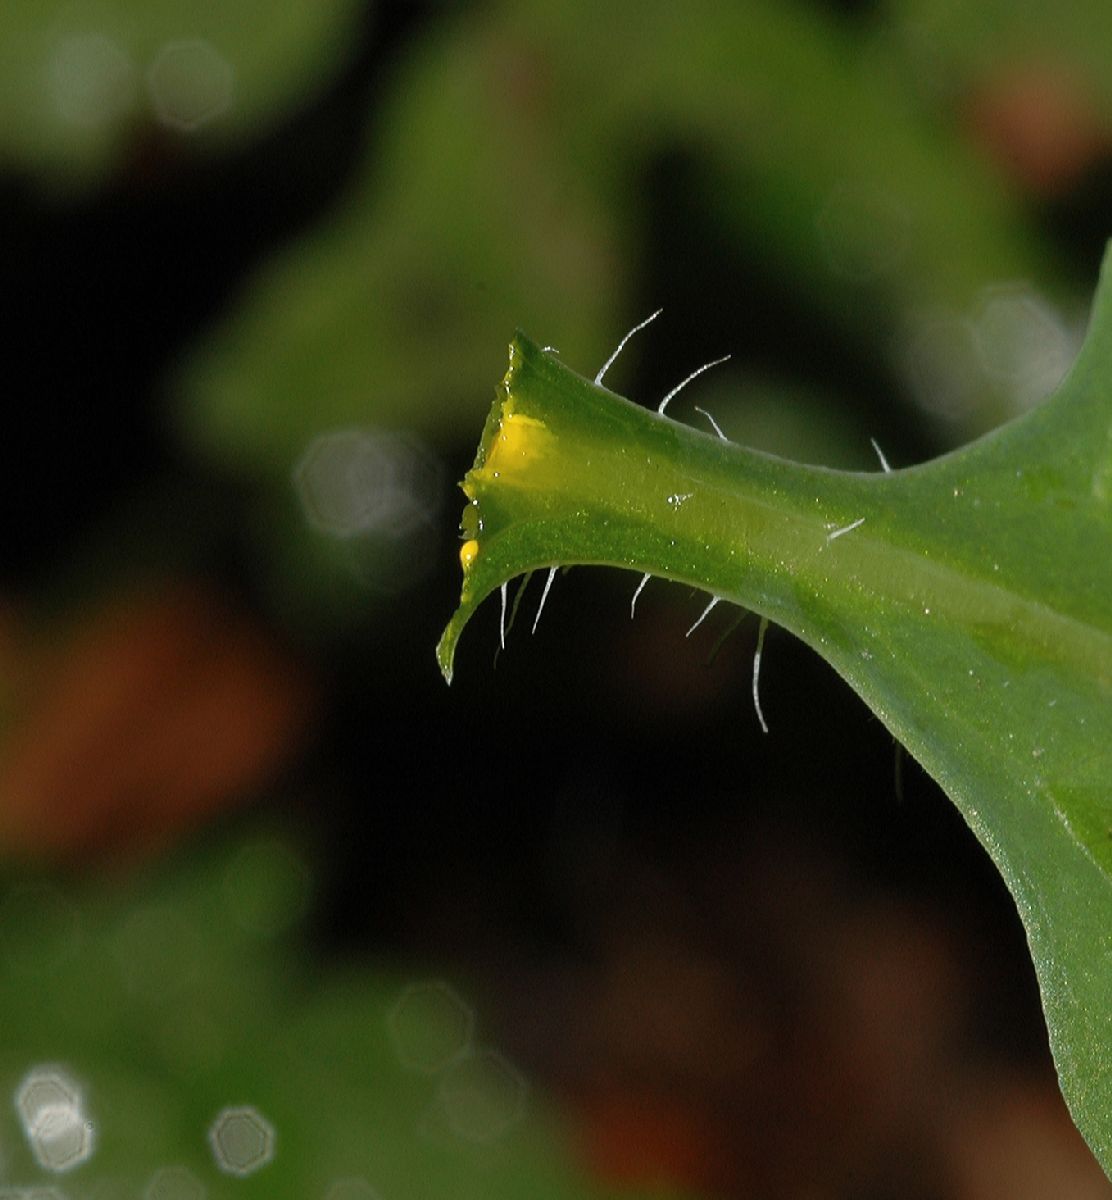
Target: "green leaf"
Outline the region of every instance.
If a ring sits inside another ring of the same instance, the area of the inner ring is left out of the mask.
[[[462,600],[437,649],[441,668],[449,679],[458,635],[482,599],[517,574],[559,564],[611,564],[695,585],[785,626],[827,659],[950,795],[1002,873],[1027,929],[1062,1087],[1074,1118],[1107,1172],[1112,1164],[1112,406],[1112,259],[1107,255],[1089,336],[1070,375],[1047,403],[965,448],[922,466],[888,473],[848,473],[802,466],[750,451],[643,409],[587,381],[519,334],[465,487]]]

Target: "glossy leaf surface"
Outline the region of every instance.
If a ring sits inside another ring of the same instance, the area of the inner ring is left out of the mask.
[[[517,574],[558,564],[611,564],[692,584],[780,623],[824,656],[944,788],[997,864],[1015,900],[1029,937],[1062,1086],[1074,1118],[1107,1171],[1112,1167],[1112,390],[1112,272],[1107,258],[1088,339],[1071,373],[1047,403],[966,448],[913,469],[862,475],[801,466],[747,450],[639,407],[578,376],[522,336],[517,337],[465,489],[463,597],[437,652],[448,678],[459,633],[481,600]]]

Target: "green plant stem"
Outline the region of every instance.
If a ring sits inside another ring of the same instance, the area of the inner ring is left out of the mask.
[[[1064,1093],[1080,1128],[1108,1171],[1112,1163],[1112,610],[1112,429],[1107,398],[1112,371],[1112,289],[1106,272],[1087,345],[1065,383],[1050,401],[960,451],[919,467],[888,473],[845,473],[794,464],[747,450],[638,407],[573,372],[519,334],[466,480],[462,599],[436,651],[449,680],[459,633],[484,598],[516,575],[555,565],[610,564],[691,584],[784,625],[825,657],[952,798],[1000,870],[1028,933]]]

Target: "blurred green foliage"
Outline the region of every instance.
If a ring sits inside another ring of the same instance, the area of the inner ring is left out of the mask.
[[[296,943],[312,884],[308,865],[285,836],[267,832],[218,846],[123,885],[63,885],[35,878],[9,885],[0,899],[0,1088],[14,1098],[31,1071],[57,1072],[81,1089],[81,1109],[93,1124],[93,1154],[57,1180],[76,1194],[101,1197],[140,1196],[157,1170],[184,1166],[214,1196],[326,1197],[338,1181],[360,1179],[368,1191],[336,1196],[491,1198],[533,1196],[546,1200],[611,1195],[569,1165],[565,1136],[521,1072],[483,1039],[484,1029],[464,1001],[436,977],[415,980],[380,962],[325,968],[305,960]],[[208,1135],[225,1107],[255,1108],[274,1128],[274,1161],[239,1179],[220,1174]],[[13,1103],[0,1120],[4,1181],[25,1186],[51,1178],[36,1163]]]
[[[1112,13],[1107,6],[1088,0],[1057,8],[1043,0],[1012,3],[1007,0],[992,0],[972,6],[954,3],[949,0],[885,0],[880,10],[898,24],[908,62],[917,66],[920,76],[950,93],[1004,64],[1039,62],[1065,68],[1097,100],[1104,114],[1112,112],[1112,75],[1105,50],[1112,39]]]
[[[321,85],[337,60],[348,54],[357,19],[367,6],[360,0],[296,0],[271,7],[254,0],[228,0],[217,5],[189,5],[177,0],[6,0],[0,8],[0,165],[37,176],[47,188],[71,192],[111,178],[148,128],[166,127],[171,133],[199,134],[207,149],[225,149],[257,134],[301,106]]]

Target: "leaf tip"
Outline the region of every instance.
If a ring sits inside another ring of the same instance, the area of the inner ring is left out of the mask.
[[[450,685],[453,677],[455,649],[462,631],[478,603],[490,591],[490,584],[477,596],[471,574],[480,555],[483,524],[479,516],[477,492],[492,479],[497,479],[505,467],[514,465],[527,451],[530,431],[528,418],[518,417],[510,429],[508,417],[513,415],[510,401],[512,384],[531,343],[518,330],[508,347],[508,369],[495,391],[495,395],[472,466],[460,485],[467,499],[461,522],[463,541],[458,552],[463,575],[460,602],[444,631],[436,649],[436,659],[445,682]]]
[[[436,658],[442,676],[446,684],[450,686],[452,682],[454,669],[454,652],[456,643],[458,639],[458,630],[453,630],[454,619],[446,628],[440,639],[436,648]]]

